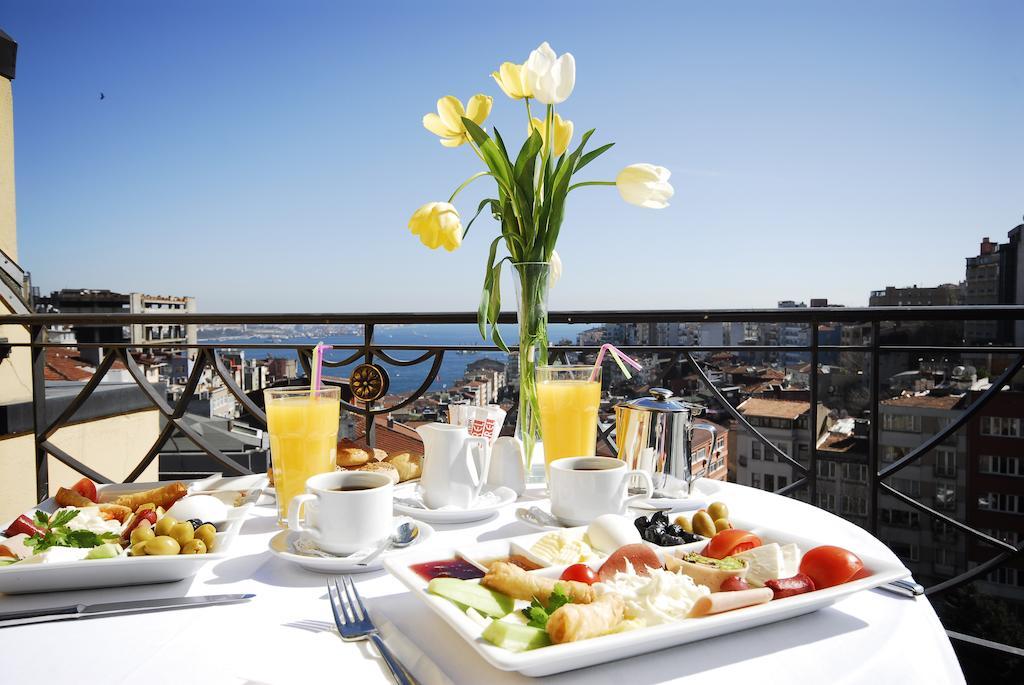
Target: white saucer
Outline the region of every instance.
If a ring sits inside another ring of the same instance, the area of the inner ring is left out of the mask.
[[[682,498],[660,497],[651,498],[634,503],[631,508],[656,511],[660,510],[669,511],[694,511],[708,506],[709,500],[699,496],[691,496]]]
[[[491,516],[503,507],[515,502],[517,498],[515,492],[508,488],[499,488],[493,489],[485,487],[483,492],[496,492],[499,496],[499,500],[466,509],[430,509],[413,506],[398,501],[398,498],[410,498],[413,490],[419,483],[404,483],[394,489],[395,500],[394,505],[394,511],[398,514],[404,515],[421,521],[442,524],[451,524],[466,523],[485,519]]]
[[[365,566],[359,566],[362,557],[351,559],[343,557],[323,557],[299,554],[293,551],[292,543],[301,533],[285,529],[272,537],[269,543],[269,550],[275,556],[281,559],[298,565],[308,570],[319,573],[363,573],[377,570],[381,568],[385,559],[417,547],[421,545],[434,534],[434,528],[424,523],[420,523],[418,536],[415,542],[408,547],[386,551]]]

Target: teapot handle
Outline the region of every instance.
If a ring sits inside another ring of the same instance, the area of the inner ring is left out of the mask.
[[[487,439],[481,436],[470,436],[467,440],[466,446],[468,450],[475,450],[474,460],[478,479],[474,489],[474,497],[478,497],[488,479],[491,455]]]

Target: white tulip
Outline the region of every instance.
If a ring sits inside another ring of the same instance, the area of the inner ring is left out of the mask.
[[[523,67],[524,80],[529,90],[539,102],[549,105],[560,104],[566,100],[573,91],[575,80],[575,60],[570,52],[558,57],[546,41],[532,52]]]
[[[675,190],[668,181],[672,173],[666,168],[645,163],[640,163],[627,166],[619,172],[615,182],[621,196],[628,203],[647,208],[661,209],[668,206],[667,200],[673,196]]]
[[[553,250],[551,256],[549,263],[549,269],[548,288],[553,288],[560,278],[562,274],[562,262],[557,252]]]

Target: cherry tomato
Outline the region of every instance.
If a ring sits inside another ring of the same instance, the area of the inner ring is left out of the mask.
[[[560,580],[582,582],[580,583],[592,584],[597,581],[597,575],[588,565],[581,563],[577,563],[566,568],[560,576]]]
[[[703,555],[711,558],[720,559],[740,553],[761,545],[762,541],[755,535],[747,531],[739,529],[727,529],[719,532],[713,537],[704,550]]]
[[[75,483],[72,489],[81,496],[88,499],[94,503],[98,503],[98,498],[97,489],[95,483],[88,478],[83,478],[76,483]]]
[[[25,534],[30,536],[41,532],[40,530],[30,518],[25,515],[21,515],[9,525],[4,534],[7,537],[12,537],[18,534]]]
[[[751,588],[749,585],[744,579],[737,576],[733,576],[724,580],[721,584],[720,591],[726,592],[747,590]]]
[[[845,549],[839,547],[826,545],[813,548],[804,554],[798,570],[811,578],[816,589],[822,589],[845,583],[858,577],[865,572],[863,562],[854,554]]]

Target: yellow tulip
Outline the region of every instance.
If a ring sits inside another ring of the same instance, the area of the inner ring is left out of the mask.
[[[505,62],[500,66],[499,71],[492,72],[491,76],[497,83],[503,92],[510,98],[516,99],[533,98],[532,92],[525,83],[523,69],[523,65],[516,64],[511,62]]]
[[[412,233],[419,236],[422,243],[432,250],[443,246],[449,253],[461,246],[463,230],[459,214],[452,204],[445,202],[431,202],[420,207],[412,216],[409,222],[409,228]]]
[[[553,153],[555,157],[561,156],[567,149],[573,136],[573,122],[569,120],[564,120],[556,113],[554,116],[553,128],[554,136],[554,149]],[[533,116],[531,125],[531,129],[536,129],[541,136],[543,142],[546,146],[546,133],[543,121]],[[528,130],[528,136],[532,131]]]
[[[437,100],[437,113],[429,113],[424,116],[422,121],[425,128],[431,132],[441,137],[441,144],[448,147],[456,147],[470,141],[471,139],[461,119],[465,116],[481,126],[490,113],[493,101],[492,97],[481,94],[477,94],[470,99],[465,110],[459,99],[449,95]]]

